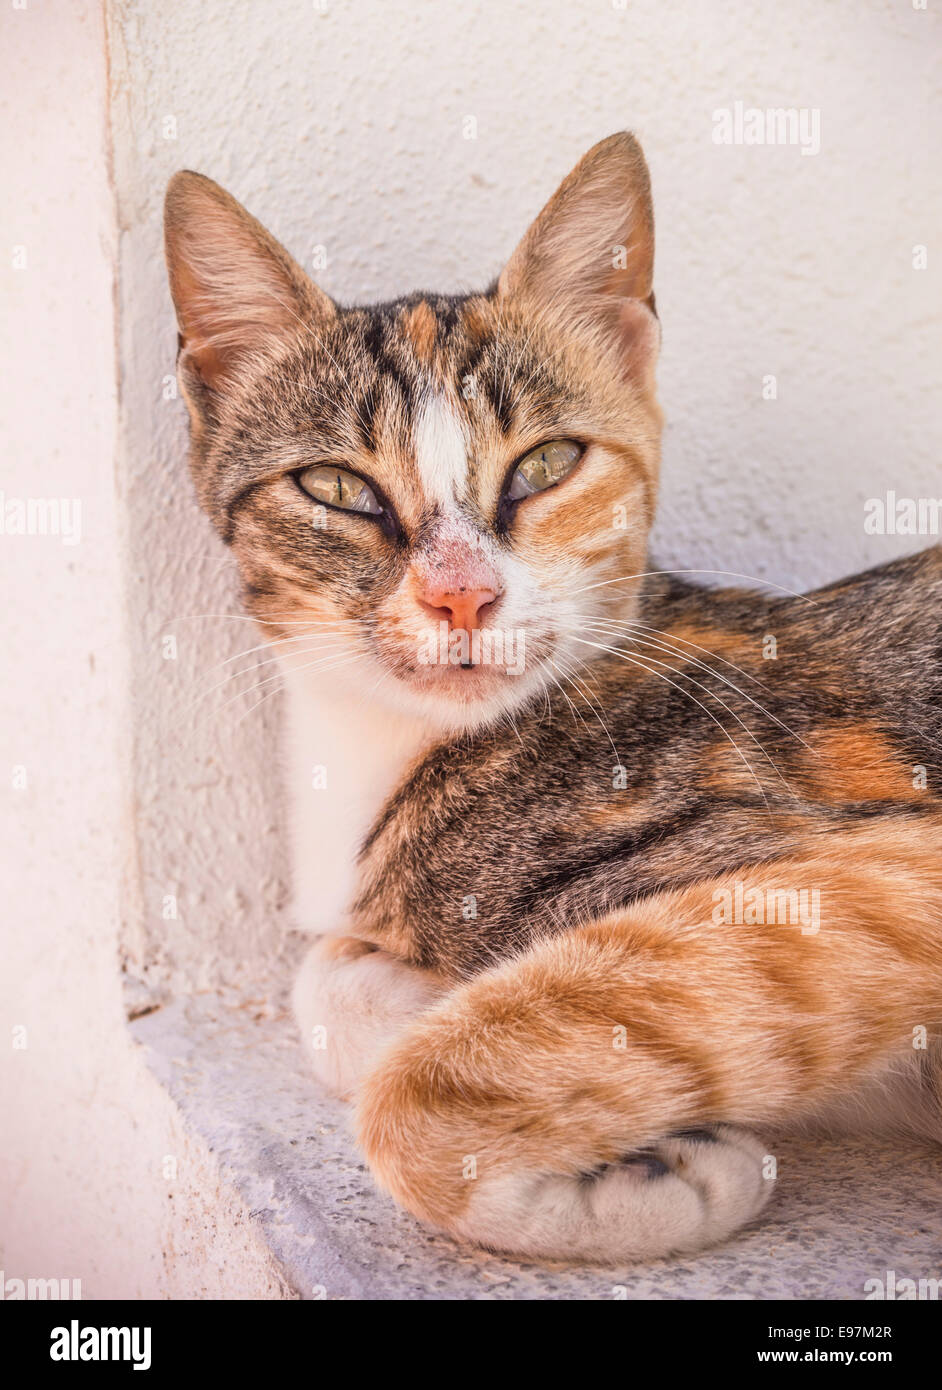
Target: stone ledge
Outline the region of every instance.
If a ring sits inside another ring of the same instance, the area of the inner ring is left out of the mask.
[[[419,1300],[611,1300],[616,1284],[625,1287],[628,1299],[860,1299],[866,1280],[893,1268],[899,1277],[942,1276],[942,1161],[937,1150],[882,1142],[869,1147],[807,1141],[776,1144],[780,1189],[762,1224],[721,1247],[696,1257],[609,1270],[520,1263],[481,1252],[426,1230],[376,1189],[349,1133],[346,1107],[320,1094],[308,1072],[290,1017],[256,1017],[249,1000],[238,1007],[213,995],[184,997],[130,1024],[151,1068],[241,1195],[288,1284],[301,1298]]]

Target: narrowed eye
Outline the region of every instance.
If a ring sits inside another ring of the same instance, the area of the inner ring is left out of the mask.
[[[547,489],[559,482],[576,466],[584,451],[583,446],[572,440],[561,439],[549,442],[530,452],[518,464],[512,476],[507,495],[511,500],[518,500]]]
[[[316,501],[344,510],[379,516],[384,515],[384,510],[370,486],[352,472],[327,465],[315,465],[296,475],[299,486]]]

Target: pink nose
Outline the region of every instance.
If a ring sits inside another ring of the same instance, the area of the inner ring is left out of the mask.
[[[469,633],[480,627],[483,610],[495,602],[497,595],[493,589],[460,589],[455,592],[433,588],[424,590],[421,601],[424,608],[439,621],[447,621],[452,629],[463,629]]]

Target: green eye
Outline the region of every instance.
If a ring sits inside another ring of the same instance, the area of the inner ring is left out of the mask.
[[[530,452],[519,462],[513,475],[507,495],[514,501],[551,487],[563,479],[576,466],[584,451],[582,446],[574,441],[562,439],[552,441]]]
[[[360,477],[346,470],[326,465],[315,465],[296,475],[300,487],[318,502],[344,510],[373,515],[382,515],[384,511],[371,488]]]

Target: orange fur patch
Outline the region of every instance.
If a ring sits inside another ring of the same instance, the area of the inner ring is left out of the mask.
[[[827,729],[810,740],[812,749],[803,755],[803,781],[810,794],[828,802],[897,800],[908,801],[918,800],[924,795],[913,786],[911,769],[905,764],[878,727],[865,721]]]
[[[670,1130],[717,1121],[750,1125],[793,1121],[891,1065],[911,1043],[913,1024],[942,1025],[942,863],[938,851],[940,826],[936,823],[918,832],[877,826],[833,835],[822,849],[651,897],[605,919],[559,935],[459,988],[414,1025],[366,1084],[359,1115],[359,1133],[375,1176],[398,1200],[427,1221],[473,1237],[466,1220],[476,1183],[467,1180],[466,1165],[472,1155],[479,1180],[492,1181],[516,1173],[576,1173],[650,1143]],[[821,893],[821,930],[807,935],[793,925],[715,925],[711,909],[718,889],[731,889],[738,879],[748,888],[809,887]]]
[[[410,343],[419,362],[427,368],[432,365],[438,338],[438,326],[436,316],[428,303],[424,300],[403,312],[400,317],[400,326],[402,334]]]

